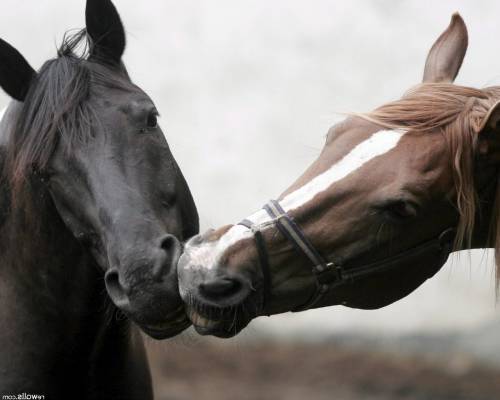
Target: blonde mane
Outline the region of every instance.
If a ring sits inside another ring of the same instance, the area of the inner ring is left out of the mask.
[[[441,132],[446,139],[451,157],[454,181],[457,196],[456,203],[460,217],[455,244],[456,248],[471,244],[478,204],[478,196],[474,181],[474,164],[478,134],[488,112],[495,103],[500,100],[500,87],[491,87],[483,89],[477,89],[446,83],[425,83],[417,86],[408,91],[401,99],[386,104],[369,113],[358,115],[362,118],[391,129],[406,129],[424,133]],[[495,209],[500,205],[500,193],[497,186],[494,213],[490,226],[490,237],[491,243],[495,249],[496,279],[497,294],[500,284],[500,234],[498,214]]]

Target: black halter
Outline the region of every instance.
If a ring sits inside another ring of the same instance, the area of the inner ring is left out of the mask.
[[[312,263],[312,273],[316,282],[316,291],[307,302],[293,311],[302,311],[313,307],[332,289],[341,285],[353,282],[370,275],[387,271],[396,268],[400,260],[419,256],[434,251],[439,258],[436,263],[430,270],[427,278],[432,277],[443,265],[451,252],[455,233],[453,229],[446,229],[436,237],[395,255],[370,264],[345,269],[340,262],[328,261],[320,254],[307,238],[301,229],[285,211],[277,201],[271,199],[263,208],[271,218],[271,221],[288,241],[301,253],[305,255]],[[267,249],[261,230],[264,227],[270,226],[267,222],[263,225],[257,225],[246,219],[238,223],[248,228],[253,232],[264,279],[264,308],[268,303],[271,293],[271,275]]]

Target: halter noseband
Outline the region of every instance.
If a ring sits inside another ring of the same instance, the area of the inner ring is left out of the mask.
[[[312,263],[312,273],[316,282],[316,290],[307,302],[292,311],[302,311],[313,307],[332,289],[341,285],[354,282],[367,276],[393,269],[398,266],[398,262],[402,259],[421,255],[431,251],[436,251],[440,256],[439,263],[430,270],[428,278],[432,277],[442,266],[451,252],[453,240],[455,236],[454,229],[450,228],[445,230],[436,237],[397,254],[369,264],[345,269],[340,262],[328,261],[321,255],[307,238],[301,229],[281,206],[278,201],[270,200],[263,208],[271,218],[271,223],[275,225],[280,232],[295,248],[299,252],[305,255]],[[267,249],[261,230],[262,226],[245,219],[239,223],[252,231],[256,244],[259,260],[263,275],[264,284],[263,309],[267,305],[271,295],[271,274]],[[270,226],[266,222],[263,226]]]

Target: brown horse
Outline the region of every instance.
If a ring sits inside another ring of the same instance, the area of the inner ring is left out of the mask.
[[[500,87],[476,89],[453,84],[467,49],[467,29],[461,17],[455,13],[448,28],[436,41],[428,54],[422,83],[409,91],[399,100],[386,104],[367,114],[352,115],[329,131],[321,154],[297,181],[282,194],[277,202],[271,202],[239,224],[212,230],[189,241],[178,265],[181,295],[188,306],[189,314],[198,332],[225,337],[236,334],[256,316],[341,304],[350,307],[368,309],[383,307],[409,294],[440,269],[452,250],[491,247],[499,247],[496,210],[499,151]]]

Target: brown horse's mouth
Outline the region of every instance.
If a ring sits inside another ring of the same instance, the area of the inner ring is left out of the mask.
[[[245,328],[252,319],[256,317],[256,313],[241,305],[236,307],[218,308],[192,304],[187,310],[187,314],[197,332],[201,335],[211,335],[223,338],[228,338],[237,335],[241,330]]]
[[[140,324],[141,329],[149,336],[155,339],[160,340],[169,338],[175,336],[183,331],[191,325],[191,323],[185,311],[183,304],[176,309],[172,312],[167,315],[164,322],[161,322],[153,324]]]

